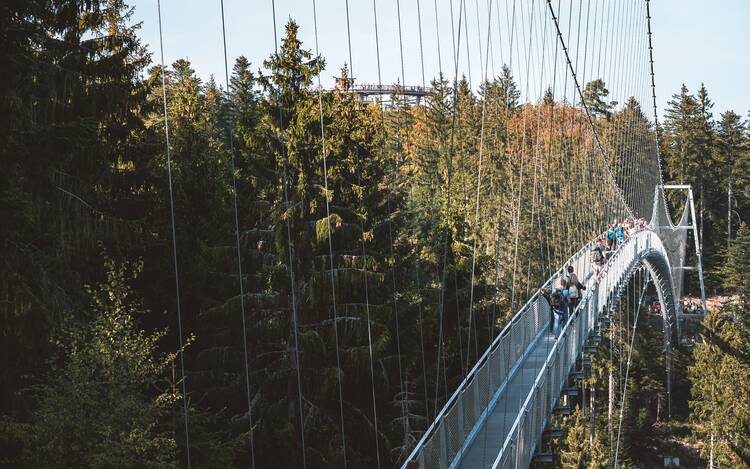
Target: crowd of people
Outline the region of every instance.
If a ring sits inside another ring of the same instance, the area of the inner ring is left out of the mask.
[[[682,308],[682,312],[686,314],[702,314],[703,310],[702,306],[699,300],[688,299],[680,300],[680,303]]]
[[[541,288],[540,293],[549,303],[551,308],[550,328],[551,332],[558,336],[569,315],[574,312],[581,299],[583,291],[586,287],[579,280],[572,265],[568,265],[551,288]],[[651,229],[650,224],[643,218],[627,219],[619,222],[616,218],[604,234],[598,237],[590,253],[590,258],[594,276],[598,277],[612,253],[630,238],[639,232]]]
[[[634,220],[627,219],[619,223],[616,218],[609,227],[605,235],[607,246],[610,251],[615,250],[625,241],[638,232],[650,229],[650,225],[644,218],[639,218]]]

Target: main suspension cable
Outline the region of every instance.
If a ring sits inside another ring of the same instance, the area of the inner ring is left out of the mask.
[[[470,289],[469,326],[466,361],[466,368],[469,369],[469,362],[474,300],[474,284],[476,265],[476,260],[477,240],[479,236],[479,222],[481,182],[485,129],[485,120],[487,99],[482,99],[482,102],[478,163],[476,195],[474,230],[472,253]],[[488,21],[488,33],[487,37],[488,43],[486,49],[487,56],[484,61],[484,68],[482,80],[482,85],[487,84],[487,64],[489,61],[489,41],[492,10],[492,0],[489,1]],[[478,358],[478,340],[475,340],[475,354]],[[477,334],[475,331],[475,339]]]
[[[303,469],[307,468],[306,461],[306,451],[304,425],[302,381],[301,374],[301,364],[299,350],[299,341],[298,306],[296,291],[296,279],[294,273],[294,246],[291,231],[291,224],[290,217],[285,217],[288,258],[288,265],[290,280],[290,289],[292,305],[292,315],[296,377],[297,381],[297,391],[300,425],[300,438],[302,454]],[[282,135],[284,124],[281,97],[282,91],[279,87],[278,106],[278,112],[280,129],[279,138],[283,161],[283,186],[284,208],[286,212],[290,207],[288,189],[289,185],[288,180],[289,165],[287,148]],[[275,54],[278,60],[279,54],[276,17],[275,0],[271,0]]]
[[[157,0],[161,72],[161,81],[163,97],[163,107],[166,149],[171,224],[172,244],[175,278],[176,304],[178,327],[178,332],[183,410],[183,415],[185,434],[186,462],[188,469],[191,467],[191,459],[189,435],[187,390],[184,357],[185,347],[183,337],[178,263],[173,185],[171,155],[171,148],[170,144],[166,86],[166,69],[164,63],[163,30],[162,25],[161,0]]]
[[[628,353],[627,363],[621,399],[621,406],[619,415],[619,419],[615,451],[614,458],[613,469],[617,469],[621,434],[626,396],[627,387],[629,375],[629,371],[632,360],[632,353],[641,305],[647,288],[643,288],[636,310],[632,333]],[[639,285],[635,285],[636,289]]]
[[[453,98],[449,152],[449,162],[447,176],[447,196],[446,217],[450,220],[451,204],[451,193],[452,183],[453,161],[455,146],[455,133],[457,106],[458,60],[458,54],[460,50],[462,9],[459,6],[458,41],[454,65]],[[440,292],[440,310],[438,352],[438,359],[437,368],[439,373],[441,353],[443,338],[443,321],[445,302],[445,289],[447,270],[448,244],[448,232],[450,223],[446,223],[443,240],[442,278]],[[438,396],[439,388],[438,384],[440,380],[436,383],[435,406],[435,413],[437,416]],[[465,0],[460,0],[461,4]]]
[[[332,237],[331,218],[329,201],[330,197],[328,182],[326,143],[324,127],[324,115],[322,98],[323,90],[321,84],[321,69],[316,70],[318,86],[318,101],[320,125],[321,147],[321,155],[323,168],[324,182],[324,190],[328,244],[330,261],[330,274],[334,330],[335,338],[339,409],[341,430],[342,449],[344,469],[347,468],[346,433],[345,429],[343,403],[342,372],[341,365],[338,326],[338,320],[336,296],[335,268],[332,243]],[[315,56],[320,58],[319,45],[316,0],[312,0],[314,24],[315,42]]]
[[[653,45],[650,8],[650,0],[646,0],[646,10],[648,34],[648,44],[651,82],[654,122],[654,139],[656,148],[659,171],[659,176],[660,186],[664,186],[664,168],[660,149],[659,130],[659,126],[655,87],[655,79],[653,53]],[[671,219],[669,204],[668,204],[663,190],[661,190],[661,196],[668,218]],[[705,313],[705,305],[704,310]]]
[[[374,366],[374,360],[372,342],[372,335],[369,293],[369,283],[367,277],[367,264],[366,239],[364,223],[364,219],[360,219],[361,240],[362,252],[362,271],[365,301],[367,328],[368,350],[370,366],[371,389],[373,408],[373,419],[375,438],[375,442],[376,460],[378,469],[381,467],[379,445],[378,417],[375,387]],[[349,9],[349,1],[345,0],[348,52],[350,76],[354,79],[354,71],[351,41],[350,16]],[[361,185],[361,167],[363,163],[358,146],[357,151],[358,177],[358,185]],[[364,201],[364,196],[361,197],[361,209],[364,213],[365,206]]]
[[[243,351],[246,390],[246,396],[248,412],[249,435],[250,441],[250,456],[251,468],[255,468],[254,437],[254,433],[252,419],[252,406],[250,388],[250,381],[246,318],[243,278],[241,248],[240,238],[236,174],[235,163],[235,157],[233,133],[231,126],[228,130],[229,148],[231,154],[230,161],[230,169],[232,177],[232,185],[235,237],[237,253],[237,265],[239,281]],[[229,104],[230,101],[230,80],[229,80],[225,21],[224,0],[220,0],[223,48],[226,90],[226,99]],[[230,104],[230,112],[233,114]]]
[[[391,283],[394,321],[396,334],[397,358],[399,376],[400,406],[402,415],[403,437],[406,441],[408,430],[407,413],[406,404],[408,397],[408,391],[404,383],[407,379],[403,368],[402,361],[397,287],[396,280],[396,260],[394,244],[392,216],[388,216],[389,252],[391,259]],[[397,116],[396,140],[398,149],[393,170],[394,179],[398,177],[399,155],[403,161],[403,145],[401,138],[403,106],[405,106],[405,96],[403,91],[405,84],[405,74],[400,6],[400,0],[396,0],[401,77],[401,85],[399,89],[401,96],[396,108]],[[391,206],[391,199],[389,195],[386,206],[388,213],[392,213]],[[374,9],[376,28],[377,32],[377,14]]]

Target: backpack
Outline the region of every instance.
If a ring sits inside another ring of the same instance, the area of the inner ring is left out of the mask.
[[[563,294],[561,290],[557,289],[555,289],[551,294],[550,299],[550,303],[553,308],[558,308],[562,306],[563,300]]]
[[[601,247],[597,245],[593,248],[592,248],[590,256],[592,262],[596,264],[603,264],[605,259],[604,260],[604,255]]]

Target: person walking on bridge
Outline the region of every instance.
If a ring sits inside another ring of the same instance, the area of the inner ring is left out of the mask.
[[[615,250],[619,248],[627,239],[628,229],[627,222],[621,222],[615,229]]]
[[[568,310],[572,315],[579,303],[585,286],[581,284],[577,276],[574,271],[574,267],[570,264],[567,268],[567,275],[563,277],[565,280],[565,287],[568,292]]]
[[[609,226],[606,234],[607,250],[611,251],[615,250],[616,241],[617,241],[618,220],[616,218],[613,223]]]
[[[548,302],[550,306],[550,332],[554,333],[555,337],[558,337],[566,319],[568,306],[567,301],[568,291],[566,288],[566,280],[562,275],[558,280],[558,285],[552,289],[544,288],[540,289],[540,293]]]
[[[595,277],[598,277],[603,267],[606,263],[606,258],[607,246],[606,239],[600,236],[597,241],[593,248],[591,249],[590,258],[593,268]]]

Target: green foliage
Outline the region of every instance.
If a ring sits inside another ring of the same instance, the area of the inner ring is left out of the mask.
[[[504,107],[509,110],[515,110],[518,106],[521,93],[512,75],[510,67],[504,64],[501,70],[499,77],[495,79],[495,83],[498,88],[498,95],[499,95]]]
[[[696,345],[694,351],[694,363],[689,369],[692,399],[690,405],[704,442],[700,452],[707,458],[711,458],[721,466],[738,467],[747,463],[750,445],[750,406],[750,383],[747,378],[750,373],[750,335],[745,327],[728,321],[717,312],[711,311],[704,321],[705,331],[702,338],[702,342]]]
[[[183,326],[192,343],[185,352],[192,454],[196,467],[246,466],[253,443],[258,467],[300,467],[302,426],[310,467],[341,467],[339,377],[350,466],[373,466],[376,440],[388,466],[398,463],[470,366],[537,284],[541,284],[575,249],[625,209],[605,174],[583,109],[547,92],[540,103],[525,103],[508,65],[474,92],[465,78],[432,80],[430,93],[417,105],[396,90],[388,106],[362,102],[346,89],[320,93],[314,85],[327,64],[303,45],[298,24],[289,20],[277,53],[258,65],[237,57],[227,90],[211,78],[204,83],[186,59],[148,69],[150,55],[139,41],[131,10],[121,0],[81,2],[50,1],[12,2],[19,13],[0,16],[8,44],[0,53],[0,174],[0,295],[0,343],[0,439],[9,446],[3,465],[94,467],[171,466],[181,463],[185,451],[174,357],[176,306],[163,105],[167,104]],[[743,123],[728,113],[714,126],[705,88],[694,99],[685,89],[674,101],[665,127],[668,174],[674,180],[707,177],[700,201],[716,234],[728,204],[744,216],[747,209],[746,152],[740,143]],[[615,111],[603,80],[588,82],[583,100],[591,107],[618,183],[649,159],[654,131],[635,99]],[[627,407],[635,417],[624,422],[634,442],[657,416],[665,390],[653,377],[661,363],[652,335],[636,342],[634,386]],[[578,430],[569,432],[569,448],[585,448],[588,456],[574,464],[593,466],[602,461],[603,440],[583,438]],[[567,216],[583,194],[600,194],[574,217]],[[728,202],[718,191],[731,180],[737,196]],[[725,288],[742,288],[737,267]],[[114,258],[101,264],[99,242]],[[625,197],[654,188],[651,179]]]
[[[733,295],[737,295],[737,301],[729,306],[733,311],[736,318],[745,328],[750,327],[750,285],[750,230],[746,224],[742,222],[736,236],[731,242],[729,249],[726,254],[726,259],[720,271],[723,278],[723,285],[727,292]]]
[[[176,467],[176,443],[171,421],[181,400],[176,383],[167,379],[174,365],[177,353],[161,353],[159,344],[166,334],[163,330],[148,334],[139,328],[137,318],[147,313],[128,285],[141,272],[142,264],[118,265],[108,259],[105,264],[106,280],[96,287],[88,289],[91,305],[86,315],[90,319],[82,323],[69,318],[54,340],[56,350],[50,362],[50,370],[46,383],[35,386],[32,391],[37,404],[28,435],[28,459],[34,467],[144,467],[161,468]]]
[[[604,448],[598,438],[593,438],[587,425],[582,416],[582,412],[580,408],[576,407],[570,416],[566,418],[563,424],[566,428],[564,439],[559,449],[560,467],[567,469],[593,469],[610,466],[609,460]]]
[[[611,115],[611,111],[617,104],[616,100],[608,102],[604,100],[609,96],[609,91],[606,87],[606,85],[602,79],[597,79],[586,83],[583,94],[583,101],[590,111],[596,116],[603,116],[607,118]]]

